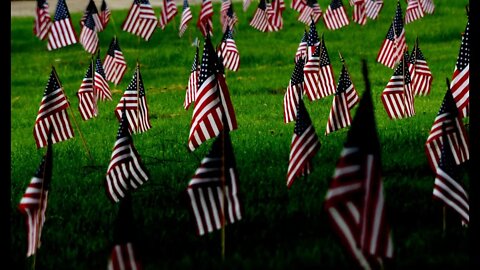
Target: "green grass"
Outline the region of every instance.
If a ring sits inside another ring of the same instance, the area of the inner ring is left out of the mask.
[[[245,211],[241,221],[226,227],[226,260],[222,262],[220,256],[220,232],[215,232],[202,237],[196,236],[193,220],[189,213],[184,191],[200,160],[208,152],[212,139],[191,154],[186,147],[192,110],[185,111],[182,106],[189,73],[195,50],[191,45],[194,38],[200,35],[195,25],[199,10],[198,6],[192,6],[194,16],[184,37],[178,38],[179,17],[163,31],[157,28],[149,43],[119,29],[127,11],[113,11],[113,22],[99,35],[102,60],[113,35],[117,36],[128,64],[127,74],[117,87],[111,85],[114,100],[99,104],[99,116],[84,123],[79,116],[76,95],[91,56],[78,44],[50,52],[46,50],[46,43],[35,38],[32,32],[33,18],[11,18],[11,112],[12,244],[14,269],[29,269],[33,259],[26,259],[26,238],[24,218],[16,208],[45,150],[36,148],[32,133],[39,106],[52,64],[56,69],[73,109],[68,112],[72,121],[76,118],[75,138],[54,145],[54,168],[46,220],[42,235],[42,244],[36,259],[37,269],[105,269],[113,238],[113,224],[119,208],[105,196],[104,179],[118,127],[113,111],[131,78],[136,60],[139,60],[151,115],[152,129],[145,133],[134,135],[134,143],[151,175],[150,180],[133,193],[136,244],[145,269],[237,269],[350,268],[354,265],[334,235],[323,210],[324,197],[349,128],[323,136],[333,97],[305,103],[323,146],[313,160],[314,168],[308,178],[298,178],[289,191],[286,187],[286,175],[290,145],[294,124],[283,124],[283,95],[294,67],[293,58],[305,26],[296,20],[297,13],[290,9],[288,0],[284,16],[284,29],[275,33],[262,33],[247,25],[257,5],[253,4],[244,13],[239,2],[234,6],[240,22],[235,37],[242,63],[238,72],[227,72],[227,81],[238,120],[238,128],[231,135],[238,166],[242,205]],[[353,23],[339,30],[328,32],[322,22],[317,24],[318,33],[323,34],[337,80],[341,69],[338,51],[344,56],[354,84],[361,95],[365,89],[361,71],[361,59],[367,59],[382,154],[383,176],[388,218],[393,231],[395,259],[388,268],[403,269],[415,266],[465,268],[468,262],[467,235],[458,218],[451,212],[447,212],[447,233],[442,238],[442,209],[432,198],[434,176],[429,169],[423,146],[446,91],[445,78],[451,78],[466,22],[465,9],[466,1],[437,0],[435,13],[405,26],[409,49],[417,36],[434,77],[431,95],[415,99],[416,117],[394,121],[388,118],[379,97],[394,71],[374,61],[393,17],[396,1],[386,1],[378,19],[362,27]],[[218,13],[220,4],[215,4],[213,44],[218,44],[221,37]],[[95,162],[91,165],[79,135],[81,130]],[[78,34],[81,14],[73,13],[72,18]],[[320,4],[323,10],[330,1],[322,0]],[[343,1],[349,15],[351,11],[347,1]],[[403,11],[407,5],[401,0]]]

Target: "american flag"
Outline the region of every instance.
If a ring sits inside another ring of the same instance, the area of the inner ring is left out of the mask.
[[[433,77],[429,68],[426,60],[418,45],[418,41],[414,47],[411,54],[409,64],[409,71],[411,76],[412,84],[413,91],[415,96],[427,96],[430,92]]]
[[[375,20],[378,16],[378,15],[381,10],[383,6],[383,0],[366,0],[365,8],[367,17],[373,20]]]
[[[230,137],[228,132],[223,131],[215,140],[209,153],[203,158],[199,167],[190,181],[186,190],[190,200],[191,211],[195,220],[197,235],[203,235],[222,228],[226,224],[232,224],[242,219],[242,208],[239,196],[239,189],[237,181],[237,174],[235,158]]]
[[[213,35],[213,25],[212,21],[213,13],[213,8],[212,1],[210,0],[202,0],[202,3],[200,12],[199,17],[197,22],[197,26],[200,30],[204,37],[206,37],[208,32],[209,36]]]
[[[130,132],[136,133],[140,133],[148,131],[151,127],[149,119],[149,113],[146,96],[145,90],[138,62],[137,66],[130,83],[127,87],[115,110],[115,113],[119,121],[122,119],[124,100],[126,103],[126,111],[129,127]]]
[[[132,189],[136,189],[150,179],[149,178],[148,172],[144,166],[138,153],[134,146],[132,137],[129,131],[128,117],[128,113],[126,109],[126,101],[124,101],[122,115],[117,135],[116,141],[113,148],[110,162],[106,173],[105,184],[107,196],[114,202],[119,202]]]
[[[228,26],[223,36],[221,43],[218,47],[217,52],[219,58],[223,59],[223,63],[224,67],[230,70],[234,71],[238,71],[240,63],[240,58],[238,50],[234,39],[233,38],[233,32]]]
[[[270,25],[268,18],[267,11],[266,0],[260,0],[257,8],[252,19],[251,20],[249,24],[254,28],[262,32],[265,32],[270,31],[271,26]]]
[[[319,79],[320,73],[320,51],[319,40],[314,21],[312,19],[310,26],[309,32],[307,38],[307,59],[303,70],[304,74],[304,82],[303,89],[307,94],[310,101],[316,100],[320,98]]]
[[[105,0],[102,0],[102,2],[99,16],[102,24],[104,30],[105,29],[110,19],[111,13],[111,12],[107,5]]]
[[[381,98],[385,109],[391,119],[398,119],[415,116],[414,101],[414,97],[410,74],[407,65],[408,61],[408,55],[405,51],[404,58],[397,67],[394,72],[382,94]]]
[[[292,0],[291,3],[290,7],[294,10],[298,12],[302,12],[300,11],[307,5],[307,1],[305,0]]]
[[[92,13],[88,13],[84,26],[82,28],[80,36],[80,42],[84,48],[88,53],[93,54],[95,53],[98,47],[99,40],[97,32],[95,29],[95,23],[92,16]]]
[[[195,101],[196,93],[198,89],[198,80],[200,72],[199,51],[199,49],[197,45],[196,48],[196,52],[192,66],[189,78],[188,84],[186,88],[186,93],[184,102],[183,106],[186,111],[190,107],[191,103]]]
[[[88,5],[80,21],[80,24],[83,29],[83,25],[84,26],[88,16],[91,15],[94,21],[95,31],[99,32],[104,30],[103,29],[103,24],[97,9],[96,5],[93,0],[90,0]]]
[[[103,65],[106,77],[107,80],[117,85],[119,84],[123,77],[126,71],[127,65],[124,57],[119,45],[118,40],[115,36],[111,42],[104,61]]]
[[[305,24],[309,24],[313,18],[314,22],[317,23],[319,19],[322,15],[322,11],[317,1],[318,0],[306,0],[307,3],[300,12],[298,19],[298,21],[302,22]]]
[[[20,212],[26,217],[26,224],[28,244],[27,247],[27,257],[34,255],[41,244],[41,235],[45,219],[45,214],[47,206],[48,195],[52,176],[52,164],[53,160],[52,145],[50,139],[49,140],[46,153],[43,157],[41,162],[30,182],[24,194],[21,199],[18,207]]]
[[[238,23],[238,18],[236,14],[233,10],[233,5],[230,5],[226,13],[226,15],[222,28],[224,34],[228,26],[231,29],[233,29],[236,23]]]
[[[220,16],[220,21],[222,25],[224,25],[226,18],[228,9],[232,6],[231,0],[223,0],[221,1]]]
[[[424,12],[419,2],[421,0],[408,0],[408,4],[406,9],[405,18],[405,24],[407,24],[419,19],[423,17],[424,16]]]
[[[183,9],[180,23],[179,30],[179,37],[182,37],[186,30],[188,26],[189,21],[192,20],[193,17],[191,12],[190,7],[188,3],[188,0],[184,0],[183,3]]]
[[[163,8],[159,18],[159,26],[161,27],[162,31],[168,23],[176,16],[178,12],[175,0],[163,0]]]
[[[58,0],[57,5],[54,17],[54,21],[51,26],[50,31],[48,37],[48,42],[47,47],[48,51],[60,48],[77,43],[78,41],[77,35],[73,26],[67,5],[66,6],[65,0]]]
[[[450,143],[448,142],[448,138],[446,134],[445,127],[443,127],[443,141],[447,142],[441,146],[441,157],[436,171],[436,175],[433,192],[433,198],[440,201],[460,215],[463,224],[469,224],[469,199],[461,181],[459,167],[455,162]]]
[[[150,39],[156,28],[158,24],[158,20],[150,3],[149,0],[134,0],[126,18],[122,25],[122,30],[141,37],[147,41]]]
[[[381,163],[379,139],[377,134],[372,99],[368,82],[366,82],[367,86],[360,103],[347,136],[347,139],[336,166],[332,181],[328,189],[324,205],[332,227],[340,239],[344,247],[362,269],[380,269],[383,258],[393,258],[393,244],[391,236],[391,232],[386,219],[386,211],[381,172]],[[364,71],[365,76],[367,81],[367,76]]]
[[[112,100],[112,96],[110,90],[103,67],[99,54],[97,54],[94,77],[94,89],[97,97],[96,98],[103,101],[108,100]]]
[[[433,14],[434,12],[435,6],[433,2],[433,0],[420,0],[420,4],[424,12],[428,14]]]
[[[306,57],[307,51],[307,34],[306,30],[304,30],[304,34],[298,46],[295,56],[295,63],[301,58],[302,58]]]
[[[393,69],[396,63],[401,61],[403,54],[406,49],[405,31],[404,31],[402,11],[399,0],[397,3],[397,7],[395,16],[392,22],[386,37],[382,44],[378,55],[376,61],[388,67]]]
[[[283,105],[284,113],[284,122],[288,123],[296,119],[297,115],[297,108],[302,95],[304,90],[303,91],[304,78],[303,74],[304,66],[304,58],[301,58],[297,61],[284,97]]]
[[[267,5],[267,15],[269,22],[271,26],[271,31],[278,31],[283,28],[283,21],[282,14],[285,6],[283,0],[272,0],[270,4],[268,2]]]
[[[243,8],[244,13],[248,8],[251,2],[251,0],[243,0],[243,6],[242,4]]]
[[[353,21],[359,24],[360,25],[365,25],[367,21],[366,10],[366,0],[354,0],[354,8],[352,17]]]
[[[327,96],[332,95],[335,93],[336,86],[333,69],[329,58],[327,48],[326,48],[323,36],[322,35],[322,39],[320,43],[320,70],[319,89],[320,97],[318,98],[323,98]]]
[[[469,31],[469,21],[467,21],[465,31],[462,37],[462,41],[454,71],[450,88],[461,117],[469,117],[469,68],[470,54]]]
[[[350,126],[352,118],[351,117],[350,110],[358,103],[359,99],[358,95],[356,91],[344,63],[342,67],[342,72],[339,81],[336,93],[335,94],[330,112],[325,134],[326,136],[330,133],[346,127]]]
[[[300,176],[309,174],[311,169],[311,161],[320,148],[321,144],[316,133],[309,115],[302,100],[301,95],[297,106],[296,121],[290,149],[289,162],[287,174],[287,187],[290,188],[296,178]]]
[[[327,29],[332,30],[338,29],[349,24],[349,20],[346,14],[345,8],[343,5],[341,0],[332,0],[332,1],[325,12],[324,16],[323,17],[324,22]]]
[[[70,106],[64,93],[54,67],[53,67],[46,87],[43,96],[34,126],[33,134],[38,149],[46,146],[48,133],[52,131],[52,141],[54,144],[74,137],[74,133],[67,113],[67,108]]]
[[[94,91],[93,82],[93,59],[89,65],[86,73],[81,84],[80,88],[77,93],[77,96],[79,100],[79,106],[78,106],[82,119],[85,121],[97,116],[97,111],[98,113],[96,99]]]
[[[36,8],[34,26],[33,30],[35,35],[36,36],[41,40],[47,39],[46,38],[50,30],[51,24],[51,18],[49,12],[49,6],[46,0],[37,0],[37,4]]]
[[[432,171],[435,172],[438,166],[441,155],[441,150],[444,143],[443,136],[443,132],[447,133],[449,144],[455,160],[456,164],[460,164],[469,160],[469,142],[465,128],[462,121],[450,90],[447,90],[440,109],[433,124],[426,142],[425,147],[426,154]],[[446,126],[446,131],[441,130],[444,123]]]

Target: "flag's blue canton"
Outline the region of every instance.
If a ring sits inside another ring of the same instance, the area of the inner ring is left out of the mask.
[[[297,136],[301,136],[309,126],[313,125],[312,124],[311,120],[303,102],[303,100],[300,100],[299,104],[297,106],[297,117],[294,132]]]
[[[58,81],[53,70],[52,70],[44,92],[44,96],[46,96],[53,92],[54,91],[60,88],[59,82]]]
[[[320,66],[322,67],[330,65],[330,61],[329,59],[327,50],[325,46],[324,42],[325,41],[321,42],[322,50],[320,60]]]
[[[313,20],[312,20],[310,25],[310,29],[308,33],[307,40],[307,46],[313,46],[320,41],[319,40],[319,39],[315,24]]]
[[[183,3],[183,10],[187,9],[189,7],[188,0],[184,0]]]
[[[59,0],[55,14],[54,18],[56,22],[57,21],[58,21],[69,18],[70,17],[69,12],[66,5],[65,0]]]
[[[457,69],[462,70],[469,64],[470,55],[469,40],[469,22],[467,22],[467,24],[465,32],[463,36],[459,56],[456,63]]]
[[[419,48],[418,45],[415,50],[415,55],[417,60],[426,60],[423,54]]]
[[[43,9],[45,4],[46,4],[46,0],[37,0],[37,7],[41,9]]]
[[[116,40],[115,38],[110,44],[110,46],[107,52],[107,54],[111,56],[111,57],[115,57],[115,50],[119,50]]]
[[[387,34],[386,38],[391,41],[394,41],[394,34],[393,27],[393,23],[392,23]]]
[[[103,11],[107,10],[107,6],[105,1],[102,1],[101,7],[101,11]]]
[[[332,10],[342,7],[343,5],[341,1],[342,0],[333,0],[330,5],[330,6]]]
[[[211,42],[209,37],[207,37],[206,41],[205,39],[204,49],[202,57],[201,70],[200,69],[199,86],[200,86],[204,83],[206,79],[213,75],[214,75],[214,64],[211,60],[211,56],[212,58],[214,54],[214,52],[212,48]]]
[[[226,15],[231,18],[233,17],[233,12],[234,14],[233,10],[233,6],[231,3],[227,11]]]
[[[87,14],[91,13],[89,14],[94,13],[92,14],[98,13],[98,11],[93,0],[91,0],[88,5],[86,10]]]
[[[91,78],[93,77],[92,70],[92,65],[89,65],[89,66],[86,73],[85,78]]]
[[[451,95],[451,91],[447,91],[446,93],[443,101],[438,114],[439,115],[447,113],[451,115],[451,118],[457,117],[458,113],[458,110],[452,94]]]
[[[301,43],[306,42],[307,42],[308,36],[308,34],[306,30],[304,30],[304,34],[301,40]]]
[[[225,34],[223,38],[223,41],[226,41],[228,39],[233,39],[233,34],[231,29],[229,29],[228,25],[225,33]]]
[[[335,94],[335,95],[339,95],[347,90],[352,84],[352,83],[345,67],[344,65],[342,68],[342,71],[339,80],[338,88],[336,93]]]
[[[307,4],[309,7],[313,7],[315,3],[316,4],[319,3],[315,0],[307,0]]]
[[[302,58],[298,60],[295,66],[294,71],[292,74],[291,79],[291,86],[296,85],[304,82],[304,74],[303,70],[304,66],[304,61]]]
[[[403,15],[402,11],[399,0],[397,3],[397,7],[395,16],[394,20],[395,34],[398,38],[403,29]]]
[[[97,57],[96,62],[96,72],[98,72],[101,76],[105,78],[106,77],[101,60],[99,57]]]
[[[451,151],[449,143],[448,142],[443,144],[441,152],[441,157],[439,163],[439,168],[440,168],[453,179],[460,179],[460,173],[459,168],[456,163],[453,157],[453,153]],[[444,140],[448,140],[447,136],[443,135]],[[445,128],[445,123],[444,126]]]
[[[266,10],[266,4],[265,0],[260,0],[260,2],[258,6],[258,8],[263,9],[261,10]]]
[[[92,30],[93,31],[95,31],[95,24],[92,13],[90,12],[89,12],[85,21],[85,25],[84,26]]]
[[[141,75],[141,74],[137,68],[135,77],[134,75],[133,78],[133,79],[130,83],[127,88],[127,90],[132,91],[137,91],[137,76],[139,81],[138,85],[139,97],[141,97],[145,96],[143,81]]]
[[[40,165],[37,169],[34,175],[34,177],[46,180],[47,181],[43,181],[43,186],[44,190],[49,190],[50,184],[50,177],[46,175],[46,174],[50,173],[46,170],[45,166],[46,164],[46,159],[47,155],[44,155],[42,158],[41,164]],[[48,161],[51,162],[51,160]]]

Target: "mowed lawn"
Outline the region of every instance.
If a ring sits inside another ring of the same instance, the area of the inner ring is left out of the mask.
[[[351,269],[354,265],[331,228],[323,207],[324,199],[349,128],[324,136],[333,96],[312,103],[305,98],[306,106],[321,142],[321,149],[313,160],[313,172],[307,177],[297,179],[289,190],[286,186],[286,174],[294,123],[283,124],[283,97],[294,67],[293,57],[306,26],[297,20],[298,13],[292,10],[287,0],[283,28],[280,32],[262,33],[248,26],[258,3],[253,2],[245,13],[240,2],[235,2],[234,9],[239,19],[234,37],[242,60],[238,72],[227,71],[226,77],[238,122],[238,129],[231,133],[238,171],[241,200],[244,211],[242,221],[226,226],[226,257],[221,259],[219,230],[203,237],[197,236],[185,192],[188,183],[213,140],[209,140],[192,153],[187,148],[192,109],[184,110],[182,104],[195,50],[191,43],[198,36],[203,50],[203,39],[195,26],[200,6],[192,6],[193,18],[183,38],[178,37],[181,5],[177,17],[162,31],[159,27],[148,42],[120,29],[128,10],[112,11],[112,20],[104,32],[100,33],[100,54],[103,61],[112,37],[117,36],[128,65],[126,75],[118,86],[110,85],[114,100],[100,103],[98,117],[88,121],[81,120],[76,95],[91,59],[80,43],[53,51],[46,51],[46,41],[39,41],[33,34],[33,17],[11,19],[11,145],[12,249],[15,269],[30,269],[33,259],[25,257],[27,244],[24,216],[19,213],[17,206],[46,149],[36,149],[33,128],[40,103],[52,66],[56,69],[71,106],[68,112],[75,134],[75,138],[53,145],[53,173],[40,249],[36,258],[37,269],[105,269],[113,242],[114,223],[119,206],[109,201],[105,193],[104,180],[119,124],[113,111],[131,79],[137,60],[140,65],[150,113],[151,131],[133,135],[134,143],[150,174],[150,180],[133,192],[134,236],[136,247],[145,269],[288,269],[297,268]],[[322,21],[316,25],[319,35],[323,34],[337,82],[342,66],[338,53],[343,55],[354,84],[360,96],[365,90],[361,69],[361,59],[367,59],[382,157],[384,191],[389,222],[392,229],[395,257],[386,269],[404,269],[416,266],[464,268],[468,264],[467,231],[453,212],[446,211],[446,232],[442,228],[442,206],[432,199],[434,176],[428,165],[424,144],[447,89],[445,79],[451,78],[467,20],[465,8],[469,1],[435,0],[435,13],[405,26],[409,53],[417,37],[434,77],[431,95],[415,99],[416,116],[406,119],[390,121],[379,97],[394,71],[374,61],[395,13],[396,1],[387,0],[378,18],[361,27],[354,23],[335,31],[328,31]],[[213,45],[219,44],[222,35],[219,20],[220,5],[215,3]],[[81,13],[72,13],[72,21],[79,36]],[[82,141],[82,135],[94,160],[89,159]],[[330,1],[320,0],[319,5],[325,10]],[[353,9],[343,1],[350,17]],[[405,15],[406,2],[400,1]],[[468,188],[468,178],[465,174],[464,179]],[[49,7],[52,15],[56,7]]]

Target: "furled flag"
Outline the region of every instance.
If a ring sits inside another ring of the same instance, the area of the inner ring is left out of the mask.
[[[60,48],[77,43],[78,42],[78,38],[72,23],[68,8],[66,4],[65,0],[58,0],[57,5],[54,17],[54,21],[49,31],[47,48],[49,51]]]
[[[94,78],[94,90],[96,95],[96,99],[99,100],[103,101],[108,100],[112,100],[112,96],[110,90],[110,88],[106,79],[106,77],[100,57],[99,52],[98,52],[96,60]]]
[[[282,14],[285,6],[283,0],[271,0],[271,4],[267,2],[267,16],[269,23],[271,27],[271,31],[278,31],[283,28],[283,21]]]
[[[95,21],[93,20],[92,13],[88,13],[84,26],[82,28],[80,36],[80,42],[85,50],[89,53],[94,55],[98,47],[99,40],[97,32],[95,29]]]
[[[303,70],[304,74],[304,84],[303,89],[307,94],[310,101],[316,100],[320,98],[319,79],[320,81],[320,51],[319,40],[314,21],[312,19],[310,26],[309,32],[307,38],[307,59]]]
[[[366,1],[365,8],[366,16],[371,19],[374,20],[378,17],[378,15],[381,10],[383,6],[383,0],[364,0]]]
[[[182,37],[186,30],[188,26],[188,24],[193,17],[191,12],[190,7],[188,3],[188,0],[184,0],[183,3],[183,9],[180,23],[179,30],[179,37]]]
[[[106,173],[105,184],[107,196],[114,202],[119,202],[130,190],[135,189],[142,185],[149,180],[149,175],[141,160],[140,156],[134,146],[132,137],[129,131],[128,116],[128,112],[126,109],[126,102],[124,99],[122,114],[115,144],[114,145],[110,162]]]
[[[318,3],[317,0],[306,0],[307,3],[300,12],[298,19],[298,21],[302,22],[305,24],[309,24],[313,18],[314,22],[317,23],[319,19],[322,15],[322,11],[321,8]]]
[[[188,109],[192,102],[196,101],[195,100],[196,93],[198,89],[198,80],[200,72],[199,52],[199,48],[200,47],[196,46],[196,52],[192,66],[189,78],[188,84],[186,88],[186,93],[184,103],[183,105],[185,110],[189,110]]]
[[[254,28],[262,32],[265,32],[270,31],[271,27],[268,18],[267,11],[266,0],[260,0],[257,8],[252,19],[251,20],[249,24]]]
[[[45,214],[47,206],[48,196],[52,175],[53,160],[52,145],[50,138],[48,138],[48,145],[46,153],[43,157],[41,162],[30,182],[24,194],[21,199],[18,207],[20,212],[25,215],[26,219],[27,237],[28,241],[27,250],[27,257],[34,255],[41,244],[41,235],[45,219]]]
[[[323,17],[324,22],[327,29],[332,30],[338,29],[349,24],[349,20],[346,14],[345,8],[341,0],[332,0],[325,13]]]
[[[290,7],[294,10],[298,12],[302,12],[300,11],[307,5],[307,1],[305,0],[292,0],[291,3]]]
[[[353,21],[359,24],[360,25],[365,25],[367,21],[366,10],[366,0],[354,0],[354,8],[352,17]]]
[[[300,99],[297,107],[295,128],[291,143],[289,158],[289,162],[287,174],[287,186],[289,189],[297,177],[309,174],[312,168],[311,161],[320,148],[321,144],[316,133],[309,115],[306,109],[300,93]]]
[[[427,96],[430,92],[433,77],[427,63],[425,58],[418,45],[418,38],[417,40],[411,54],[409,64],[409,70],[411,77],[413,91],[415,96]]]
[[[398,62],[401,61],[403,54],[406,49],[405,30],[404,30],[402,10],[399,1],[397,1],[397,5],[396,12],[395,16],[390,26],[389,30],[385,39],[383,42],[378,55],[376,61],[388,67],[393,69]]]
[[[419,19],[423,17],[424,16],[424,12],[419,2],[421,0],[408,0],[408,4],[406,9],[405,18],[405,24],[407,24]]]
[[[94,117],[96,117],[98,112],[96,99],[94,91],[93,66],[93,59],[89,64],[88,68],[81,84],[80,88],[77,93],[77,96],[79,100],[79,104],[78,106],[82,119],[86,121]]]
[[[238,71],[240,63],[240,58],[238,50],[234,39],[233,38],[233,31],[227,26],[226,32],[224,34],[221,42],[217,49],[217,53],[219,58],[223,59],[223,66],[228,69],[234,71]]]
[[[414,101],[414,95],[412,86],[410,73],[407,66],[408,61],[408,55],[406,51],[404,54],[404,58],[397,67],[394,72],[382,94],[381,97],[384,107],[390,119],[399,119],[415,116]]]
[[[111,13],[111,12],[107,5],[105,0],[102,0],[102,2],[99,16],[102,24],[103,29],[105,29],[110,19]]]
[[[420,4],[424,12],[428,14],[433,14],[435,7],[433,1],[434,0],[419,0],[420,2]]]
[[[248,8],[251,2],[251,0],[243,0],[243,6],[242,4],[243,8],[244,13]]]
[[[68,116],[67,110],[69,104],[61,86],[58,76],[54,67],[53,67],[46,87],[43,96],[34,126],[33,134],[36,142],[37,148],[41,148],[46,146],[48,133],[52,131],[52,143],[54,144],[74,137],[74,133]]]
[[[323,35],[319,46],[320,54],[320,67],[319,88],[320,98],[323,98],[327,96],[335,94],[336,85],[334,77],[334,73],[333,70],[325,43]]]
[[[51,24],[51,18],[49,12],[49,6],[46,0],[37,0],[36,10],[35,15],[34,27],[33,29],[35,36],[42,40],[46,39],[47,36],[50,30]]]
[[[202,0],[202,3],[200,12],[199,17],[197,22],[197,26],[200,30],[204,37],[206,37],[207,33],[211,35],[213,35],[213,25],[212,21],[213,13],[213,8],[212,1],[210,0]]]
[[[283,105],[284,113],[284,122],[288,123],[296,119],[297,115],[297,110],[300,98],[304,91],[303,89],[304,79],[303,73],[304,65],[304,58],[300,58],[296,63],[284,97]]]
[[[469,21],[468,21],[463,35],[461,44],[454,71],[450,88],[457,107],[459,111],[459,115],[462,117],[469,117],[469,73],[470,52],[469,29]]]
[[[156,28],[158,24],[158,20],[150,3],[149,0],[134,0],[126,18],[122,25],[122,30],[141,37],[147,41],[150,39]]]
[[[151,127],[149,117],[149,113],[146,96],[145,89],[140,71],[138,62],[134,73],[131,81],[124,93],[117,106],[115,110],[115,113],[119,121],[122,119],[122,115],[124,112],[124,101],[126,102],[125,106],[126,116],[128,121],[129,127],[129,131],[133,133],[140,133],[148,131]]]
[[[364,74],[366,82],[366,88],[347,136],[347,139],[336,166],[332,181],[327,192],[324,206],[329,218],[331,226],[337,234],[344,247],[362,269],[380,269],[384,259],[389,259],[393,257],[393,243],[389,226],[387,222],[385,202],[381,172],[381,165],[380,146],[375,121],[372,99],[364,61]]]
[[[96,5],[93,0],[90,0],[88,5],[80,21],[80,24],[83,29],[84,26],[88,16],[91,15],[94,21],[95,31],[99,32],[104,30],[103,29],[103,24],[100,15],[96,6]]]
[[[111,42],[104,61],[103,65],[106,77],[107,80],[117,85],[119,84],[123,77],[126,71],[127,65],[124,57],[119,45],[118,40],[115,36]]]
[[[142,265],[136,254],[133,243],[133,238],[132,234],[135,230],[132,220],[134,220],[132,206],[132,199],[131,195],[128,191],[123,200],[121,201],[115,225],[114,236],[114,244],[108,262],[108,270],[142,270]]]
[[[447,90],[440,109],[436,117],[431,129],[425,145],[425,149],[429,164],[433,172],[436,172],[441,156],[441,150],[444,143],[443,136],[443,132],[447,133],[449,144],[455,160],[456,164],[460,164],[466,162],[469,158],[469,142],[465,128],[462,121],[450,90]],[[441,130],[444,123],[446,127],[445,131]]]
[[[194,108],[190,128],[188,143],[189,150],[193,151],[201,145],[205,141],[218,135],[223,130],[233,131],[237,129],[237,121],[223,75],[217,70],[223,70],[211,42],[210,35],[206,36],[199,79],[199,87],[196,94]]]
[[[159,18],[159,26],[161,27],[162,31],[168,23],[176,16],[178,12],[175,0],[163,0],[163,8]]]
[[[442,131],[442,135],[444,143],[441,148],[441,155],[438,166],[436,170],[436,175],[434,183],[433,198],[438,200],[459,214],[463,224],[469,224],[469,200],[460,178],[459,167],[456,163],[452,151],[447,134],[443,123]]]
[[[220,229],[227,224],[232,224],[242,219],[242,207],[240,201],[235,158],[230,137],[228,132],[222,131],[212,144],[212,148],[205,158],[203,158],[199,167],[190,181],[186,190],[190,201],[191,211],[195,220],[197,234],[202,235]]]
[[[307,51],[307,38],[308,36],[306,30],[304,30],[304,34],[299,44],[295,55],[295,61],[294,59],[295,64],[300,58],[302,58],[306,57]]]
[[[224,34],[228,26],[230,29],[234,29],[235,24],[238,23],[238,18],[236,14],[233,9],[233,5],[231,4],[226,12],[225,19],[224,17],[224,22],[222,25],[222,31]]]

